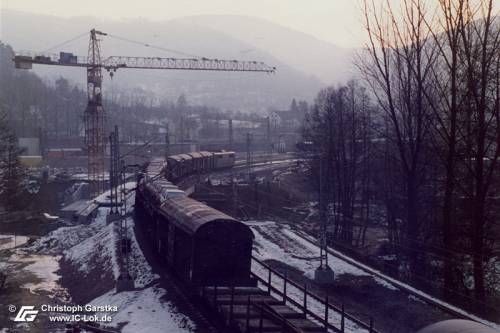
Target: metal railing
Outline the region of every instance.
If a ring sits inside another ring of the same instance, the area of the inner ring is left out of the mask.
[[[286,333],[305,333],[305,332],[275,310],[265,301],[254,300],[257,299],[263,295],[256,294],[247,296],[245,316],[244,319],[244,332],[247,333],[253,332],[264,333],[264,318],[272,322],[276,325],[280,327],[281,332]],[[232,326],[236,324],[236,321],[234,315],[234,305],[235,287],[229,287],[229,310],[226,318],[228,326]],[[219,287],[216,285],[212,287],[212,294],[209,296],[206,295],[205,290],[208,287],[202,287],[202,298],[211,299],[215,311],[220,313],[219,308],[217,303],[219,299]],[[250,322],[250,318],[252,317],[251,308],[257,311],[258,326],[257,329],[251,329]]]
[[[305,317],[309,316],[320,323],[325,329],[329,329],[341,333],[345,332],[345,321],[347,319],[371,333],[381,333],[374,328],[374,321],[372,317],[367,323],[346,312],[343,304],[339,307],[330,303],[328,297],[323,298],[315,294],[308,290],[307,284],[301,285],[289,279],[287,275],[279,272],[260,260],[252,256],[252,260],[259,264],[267,270],[267,279],[260,276],[255,273],[251,273],[258,281],[262,283],[267,290],[268,294],[274,293],[281,297],[284,304],[288,303],[296,307],[303,312]],[[287,292],[287,286],[292,286],[302,292],[302,303],[292,298]],[[324,314],[320,315],[307,306],[310,299],[317,301],[324,307]],[[329,319],[329,311],[337,312],[340,316],[340,323],[339,327],[334,325]],[[272,275],[283,280],[283,289],[281,290],[272,285]]]

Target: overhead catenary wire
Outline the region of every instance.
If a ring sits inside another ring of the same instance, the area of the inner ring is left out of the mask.
[[[450,292],[456,295],[472,301],[476,302],[476,304],[481,304],[487,308],[491,308],[491,306],[485,302],[476,299],[468,295],[463,294],[452,289],[447,288]],[[435,287],[440,287],[437,282],[429,279],[419,274],[414,276],[422,281],[424,281]],[[215,190],[213,188],[209,187],[204,184],[198,184],[201,188],[205,188],[214,192],[222,195],[229,199],[234,199],[229,197],[226,193]],[[151,182],[163,177],[164,177],[164,173],[160,173],[148,179],[148,182]],[[238,199],[236,199],[239,203],[250,208],[257,208],[252,205],[244,202]],[[446,306],[441,306],[442,309],[450,312],[456,314],[454,315],[460,314],[450,308],[449,310]],[[388,263],[387,265],[395,269],[399,269],[396,265]],[[281,220],[281,218],[272,214],[267,214],[271,217]],[[422,297],[420,295],[413,293],[412,294],[418,297]],[[329,251],[330,255],[335,255],[330,251]],[[409,290],[405,292],[411,293]],[[426,297],[423,299],[427,301]],[[132,190],[136,190],[136,188]]]
[[[447,290],[456,295],[475,302],[484,306],[487,308],[493,309],[490,305],[483,301],[474,298],[468,295],[459,292],[453,289],[447,288]],[[438,282],[429,279],[419,274],[414,276],[422,281],[426,282],[430,285],[437,287],[439,287]],[[225,193],[216,190],[203,184],[198,184],[200,188],[204,188],[215,192],[224,196],[229,200],[234,199],[230,197]],[[249,208],[257,209],[257,207],[237,199],[240,204]],[[278,221],[283,219],[276,215],[268,213],[267,215],[278,220]],[[386,263],[386,265],[391,267],[395,269],[399,269],[399,267],[395,265],[390,263]],[[330,250],[330,255],[333,255]]]

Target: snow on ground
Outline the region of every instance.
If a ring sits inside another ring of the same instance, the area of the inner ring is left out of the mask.
[[[133,232],[133,218],[127,218],[127,232],[131,239],[132,251],[129,258],[130,272],[134,279],[136,291],[116,293],[114,288],[88,303],[96,305],[109,305],[118,307],[118,312],[109,314],[113,317],[112,326],[124,325],[122,332],[130,332],[161,333],[166,332],[181,333],[192,332],[196,325],[186,316],[179,313],[171,302],[161,299],[166,295],[166,291],[158,286],[159,276],[153,273],[151,268],[144,257]],[[79,225],[68,227],[62,227],[39,239],[32,244],[29,249],[42,254],[60,255],[82,273],[83,277],[92,271],[112,270],[115,279],[119,274],[119,259],[117,253],[118,247],[116,246],[119,239],[119,221],[112,224],[106,224],[106,217],[109,212],[109,208],[100,207],[95,218],[89,225]],[[135,199],[133,191],[127,197],[127,213],[132,212]],[[103,202],[107,200],[109,191],[96,198]],[[135,182],[127,183],[127,189],[135,188]]]
[[[500,324],[489,321],[479,317],[453,305],[432,296],[407,284],[390,277],[377,270],[367,266],[353,259],[349,258],[343,254],[329,247],[328,252],[333,253],[340,258],[345,258],[350,261],[355,263],[361,267],[369,274],[371,273],[379,276],[383,276],[386,281],[385,281],[380,278],[375,279],[378,283],[382,282],[384,286],[391,286],[392,288],[396,288],[393,286],[399,286],[405,288],[415,294],[420,296],[420,298],[429,300],[463,315],[471,320],[478,322],[495,329],[500,330]],[[309,239],[313,242],[313,237],[308,235],[304,235],[305,238]]]
[[[94,201],[100,204],[105,204],[110,202],[110,196],[111,192],[109,190],[104,192],[95,198]],[[133,182],[129,182],[125,183],[125,187],[126,191],[129,191],[135,188],[136,187],[136,183],[135,181]],[[121,186],[119,190],[120,192],[121,190]]]
[[[132,251],[129,258],[131,270],[130,272],[134,279],[135,287],[139,290],[128,292],[116,293],[114,289],[90,302],[95,305],[112,305],[118,307],[118,312],[111,314],[113,318],[111,326],[116,327],[120,324],[126,324],[122,329],[123,333],[132,332],[158,333],[169,332],[191,332],[195,325],[189,318],[182,314],[178,313],[174,306],[169,302],[161,299],[166,293],[164,289],[157,286],[155,282],[160,277],[153,272],[142,253],[133,231],[133,218],[127,218],[127,232],[131,239]],[[118,276],[118,266],[115,243],[118,238],[118,224],[106,226],[104,233],[108,239],[100,238],[106,243],[110,245],[103,248],[103,255],[112,258],[115,277]],[[127,200],[127,207],[129,211],[133,208],[134,197],[132,193]],[[80,259],[84,260],[87,256],[80,254],[76,256],[77,250],[73,258],[77,257],[80,264],[85,265]],[[82,251],[87,252],[92,251],[87,246],[83,246]]]
[[[25,244],[29,239],[30,238],[26,236],[6,235],[0,235],[0,250],[11,249]]]
[[[314,270],[318,267],[319,249],[315,246],[298,238],[292,231],[289,226],[275,223],[271,221],[261,222],[250,221],[246,222],[252,229],[255,235],[254,246],[254,253],[258,259],[265,260],[272,259],[277,260],[293,267],[305,273],[307,277],[312,278],[314,274]],[[360,270],[354,267],[334,258],[329,258],[329,263],[331,267],[335,267],[336,278],[340,274],[349,274],[361,276],[367,274]],[[297,288],[291,285],[287,285],[287,294],[299,303],[303,302],[303,292]],[[321,314],[325,313],[323,304],[313,299],[308,299],[308,307],[316,313]],[[252,271],[267,280],[267,270],[253,260],[252,265]],[[361,328],[350,320],[345,320],[345,326],[346,332],[367,332]],[[335,325],[340,327],[341,316],[333,311],[329,311],[329,321]],[[279,290],[283,290],[283,279],[273,276],[272,283]]]
[[[299,237],[288,225],[275,223],[271,221],[261,222],[250,221],[246,222],[253,230],[255,236],[254,249],[258,258],[263,260],[272,259],[280,261],[296,268],[304,273],[309,278],[313,278],[315,269],[318,267],[319,263],[320,250],[317,246]],[[330,255],[329,260],[329,265],[335,273],[336,278],[343,274],[349,274],[357,276],[372,276],[368,273],[359,269],[344,261]],[[384,282],[376,280],[379,283]]]
[[[97,305],[114,305],[118,307],[118,312],[114,313],[109,313],[113,319],[112,326],[116,326],[124,322],[125,324],[121,331],[123,333],[133,333],[137,332],[146,333],[161,333],[166,332],[179,333],[192,332],[195,326],[187,317],[179,313],[172,304],[161,299],[166,293],[164,289],[156,287],[150,287],[141,290],[117,293],[113,290],[90,302],[90,304]]]
[[[99,209],[96,219],[88,225],[78,225],[67,227],[61,227],[53,231],[47,235],[36,240],[30,247],[31,251],[48,254],[61,254],[65,251],[77,245],[86,239],[97,233],[106,226],[105,217],[107,213],[107,209]]]
[[[129,235],[131,235],[131,254],[129,258],[130,262],[131,270],[131,274],[134,278],[136,288],[142,288],[148,286],[152,282],[159,279],[159,275],[153,273],[152,270],[144,256],[136,239],[133,231],[134,223],[131,217],[128,221]]]
[[[21,270],[27,273],[30,273],[36,276],[38,281],[24,284],[22,287],[30,290],[31,293],[36,294],[44,294],[51,298],[58,297],[66,300],[68,296],[66,289],[59,284],[60,275],[56,273],[59,269],[59,256],[33,254],[22,250],[18,250],[10,256],[8,260],[11,265],[15,263],[27,263]]]
[[[290,284],[287,284],[286,294],[295,301],[301,304],[303,301],[303,291]],[[307,300],[307,307],[315,313],[322,315],[325,313],[325,308],[324,303],[321,303],[310,297]],[[367,332],[367,330],[360,327],[349,319],[345,319],[345,332],[350,333]],[[268,275],[268,271],[259,264],[252,260],[252,272],[267,281]],[[329,310],[329,323],[331,323],[337,327],[340,327],[341,320],[341,316],[339,313]],[[284,290],[284,280],[274,275],[273,274],[271,282],[274,287],[279,290]],[[296,308],[294,306],[288,303],[287,305],[293,308]],[[276,295],[279,299],[282,296]]]
[[[72,263],[72,265],[85,275],[87,275],[93,270],[100,268],[95,265],[105,265],[112,268],[114,278],[118,277],[118,266],[115,251],[115,244],[117,240],[113,231],[114,224],[105,225],[101,223],[102,227],[96,233],[89,237],[83,239],[75,245],[65,251],[64,256],[66,260]],[[97,219],[104,219],[108,209],[99,209],[99,211]]]
[[[313,237],[303,235],[312,241],[304,240],[289,225],[277,223],[273,221],[249,221],[245,223],[251,227],[255,235],[254,248],[254,255],[261,260],[273,259],[291,266],[303,272],[306,277],[314,279],[314,271],[319,264],[318,260],[320,253],[319,249],[313,242]],[[363,270],[349,263],[353,259],[343,260],[346,256],[333,249],[329,248],[330,252],[335,253],[335,256],[329,255],[329,266],[334,270],[336,280],[341,274],[348,274],[358,276],[372,276],[376,283],[390,290],[398,290],[397,286],[405,288],[425,299],[431,300],[481,323],[500,330],[500,325],[485,320],[427,294],[408,285],[387,276],[380,272],[360,263],[356,262]],[[267,279],[267,271],[255,262],[251,267],[262,277]],[[288,291],[301,302],[303,293],[292,288]],[[353,323],[345,322],[350,332],[358,332],[358,328]],[[273,283],[278,289],[283,288],[283,281],[277,277]],[[318,313],[324,313],[324,307],[311,301],[311,306],[317,308]],[[339,320],[333,313],[329,318],[335,323]],[[373,274],[385,277],[383,279]],[[409,296],[416,299],[416,296]]]

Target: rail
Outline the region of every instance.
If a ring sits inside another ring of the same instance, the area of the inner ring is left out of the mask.
[[[264,318],[280,326],[281,326],[281,332],[290,333],[305,333],[305,331],[296,326],[288,319],[272,308],[272,307],[267,301],[257,301],[251,297],[259,297],[260,294],[256,295],[248,295],[247,297],[245,314],[243,319],[244,333],[250,333],[252,330],[250,324],[250,318],[255,318],[251,313],[251,309],[256,310],[257,314],[258,325],[256,332],[261,333],[265,331],[264,322]],[[235,287],[231,286],[229,289],[230,302],[229,303],[229,310],[227,316],[227,320],[228,326],[237,325],[235,318],[234,307],[235,303],[234,299],[235,293]],[[217,303],[219,296],[219,287],[216,285],[211,287],[213,292],[210,297],[212,300],[214,308],[217,312],[220,312]],[[206,286],[201,288],[203,298],[207,297],[205,292]]]
[[[261,323],[265,313],[272,321],[273,321],[281,324],[283,332],[298,333],[305,333],[303,330],[297,327],[283,316],[277,312],[266,302],[259,302],[251,301],[249,296],[248,302],[260,312],[259,320]],[[249,316],[246,317],[249,318]]]
[[[391,277],[367,265],[352,258],[338,250],[329,248],[327,253],[330,255],[340,259],[357,268],[383,280],[389,283],[399,289],[413,296],[430,305],[434,306],[447,313],[458,318],[478,322],[490,327],[494,328],[492,323],[476,316],[468,313],[461,309],[445,302],[430,295],[425,292],[420,292],[410,285],[408,285],[401,281]],[[298,230],[297,235],[306,241],[314,245],[319,246],[319,241],[306,233],[304,231]]]
[[[324,299],[307,290],[307,285],[301,285],[289,279],[286,275],[275,270],[265,263],[253,256],[252,255],[252,260],[259,264],[267,270],[268,276],[266,279],[252,272],[252,275],[267,288],[268,294],[273,292],[282,297],[284,303],[288,302],[303,312],[306,317],[309,316],[317,321],[326,329],[330,329],[336,332],[341,333],[345,332],[345,320],[348,319],[357,325],[371,333],[381,333],[374,328],[374,322],[372,317],[368,323],[367,323],[346,312],[343,304],[339,307],[330,303],[327,295]],[[294,299],[287,294],[287,285],[290,285],[303,292],[303,301],[302,303]],[[320,315],[308,308],[308,299],[312,299],[320,303],[324,308],[324,316]],[[340,322],[340,327],[335,326],[329,319],[329,313],[331,309],[341,315]],[[272,278],[273,274],[283,280],[283,290],[280,290],[272,285]]]

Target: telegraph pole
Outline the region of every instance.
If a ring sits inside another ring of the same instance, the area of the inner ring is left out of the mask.
[[[135,284],[129,270],[130,264],[131,240],[128,230],[128,225],[127,221],[128,217],[127,200],[126,177],[126,167],[124,162],[122,159],[119,167],[120,171],[119,177],[121,185],[120,195],[121,197],[121,209],[119,222],[120,252],[120,270],[116,285],[116,292],[135,290]]]
[[[229,147],[232,151],[233,147],[233,123],[232,119],[230,119],[228,120],[229,142]]]
[[[272,149],[271,134],[271,130],[270,117],[269,115],[266,119],[266,129],[267,149],[269,154],[269,158],[272,165],[272,153],[273,153]]]
[[[248,180],[250,181],[251,170],[251,166],[253,158],[253,154],[252,147],[253,136],[252,133],[248,132],[247,131],[246,143],[247,155],[246,159],[248,174]]]
[[[232,185],[233,203],[233,216],[236,218],[238,214],[238,197],[236,179],[234,172],[232,175],[231,181]]]
[[[168,123],[166,127],[165,142],[165,160],[167,160],[170,154],[170,145],[169,130]]]
[[[319,199],[320,233],[320,267],[324,267],[328,266],[327,242],[326,239],[326,212],[324,192],[324,170],[323,159],[320,155],[320,163],[319,168],[320,168],[319,191]]]
[[[111,222],[119,218],[118,206],[119,204],[118,188],[119,184],[119,176],[120,172],[119,167],[119,162],[120,158],[119,153],[119,137],[118,126],[115,126],[114,132],[111,132],[109,137],[110,145],[110,166],[109,173],[110,195],[110,205],[111,205],[109,213],[107,217],[107,223]]]
[[[325,199],[326,195],[325,190],[324,192],[326,182],[325,179],[326,170],[324,163],[324,159],[320,152],[319,161],[320,176],[319,179],[319,206],[320,228],[320,266],[316,269],[315,274],[315,279],[318,283],[323,284],[330,284],[334,282],[334,273],[331,269],[328,264],[328,256],[327,233],[327,200]]]
[[[110,183],[110,212],[106,219],[108,223],[119,223],[118,227],[119,237],[119,251],[120,271],[116,284],[116,288],[117,292],[134,290],[134,282],[129,273],[129,257],[131,250],[131,242],[127,229],[127,202],[125,166],[124,160],[121,158],[119,148],[119,135],[118,126],[115,126],[114,132],[109,135],[110,145],[110,173],[109,177]]]

